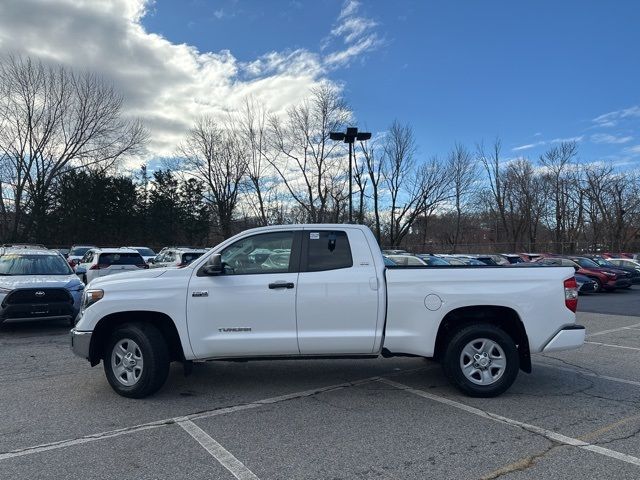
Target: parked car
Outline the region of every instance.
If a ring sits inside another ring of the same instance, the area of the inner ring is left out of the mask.
[[[153,268],[159,268],[176,267],[181,268],[186,266],[191,262],[206,253],[207,249],[179,248],[169,248],[155,258],[153,263],[149,266]]]
[[[591,259],[601,267],[606,268],[610,268],[623,271],[628,273],[632,284],[640,284],[640,271],[639,271],[632,267],[628,267],[623,265],[617,265],[613,263],[608,259],[606,259],[598,255],[587,255],[584,257]]]
[[[500,254],[500,256],[507,260],[508,263],[511,264],[525,263],[525,260],[518,254]]]
[[[460,255],[453,255],[443,254],[438,256],[452,266],[486,266],[486,263],[483,262],[474,258],[464,256]]]
[[[556,351],[581,347],[585,337],[584,327],[576,325],[577,287],[572,268],[448,268],[437,271],[425,268],[386,267],[373,233],[363,225],[325,224],[272,226],[249,230],[228,239],[183,269],[155,269],[96,279],[86,290],[78,323],[71,333],[72,351],[95,366],[103,360],[106,378],[117,394],[138,399],[156,392],[167,379],[170,362],[285,357],[296,358],[421,356],[438,359],[451,383],[468,395],[482,397],[498,396],[514,382],[520,369],[531,372],[531,353]],[[249,256],[255,249],[289,250],[286,264],[256,263]]]
[[[67,261],[73,270],[79,262],[89,250],[97,248],[96,246],[86,245],[73,245],[70,249],[66,257]]]
[[[87,251],[76,267],[76,274],[81,277],[84,283],[88,284],[95,279],[100,277],[134,270],[150,268],[144,260],[142,256],[135,250],[124,248],[95,248]]]
[[[156,257],[156,253],[150,248],[146,247],[134,246],[129,246],[127,247],[123,247],[121,248],[126,248],[134,250],[138,252],[143,258],[146,263],[150,263],[148,262]]]
[[[449,264],[443,259],[435,255],[429,254],[418,254],[417,257],[419,258],[429,266],[449,266]]]
[[[584,275],[577,273],[575,275],[576,282],[578,286],[578,293],[581,294],[589,293],[593,293],[597,291],[597,285],[595,281]]]
[[[20,248],[1,248],[0,253],[0,323],[6,320],[28,319],[49,320],[67,320],[72,326],[80,307],[84,285],[74,273],[62,255],[53,250]]]
[[[396,255],[387,255],[387,258],[391,259],[397,266],[425,266],[429,264],[426,261],[417,256],[405,254],[400,254]]]
[[[636,260],[633,260],[625,258],[612,258],[608,260],[610,263],[618,268],[623,267],[627,268],[634,269],[640,274],[640,261]]]
[[[599,284],[599,290],[611,291],[620,288],[629,288],[631,285],[631,279],[628,273],[615,268],[605,267],[600,267],[597,263],[590,259],[585,257],[566,257],[575,262],[581,267],[581,271],[578,272],[596,280]]]

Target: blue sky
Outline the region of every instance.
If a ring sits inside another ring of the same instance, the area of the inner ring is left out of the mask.
[[[535,158],[556,139],[579,138],[583,161],[608,160],[624,163],[640,159],[640,111],[633,108],[640,103],[640,27],[640,1],[561,1],[516,2],[512,1],[371,1],[362,1],[358,13],[375,24],[369,31],[376,33],[377,45],[347,64],[330,70],[325,75],[344,86],[344,93],[358,118],[358,126],[382,132],[394,118],[412,124],[415,130],[422,155],[443,154],[457,141],[473,146],[477,141],[502,137],[505,156],[525,155]],[[338,44],[342,39],[330,37],[329,32],[338,25],[338,17],[345,3],[338,0],[259,0],[181,1],[157,0],[141,21],[147,31],[160,34],[172,42],[194,45],[200,52],[229,50],[239,62],[249,62],[272,51],[283,52],[301,49],[321,53],[329,40]],[[593,120],[610,112],[618,112],[597,121]]]

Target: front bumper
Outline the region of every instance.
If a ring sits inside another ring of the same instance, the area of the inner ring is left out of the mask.
[[[90,360],[90,353],[91,337],[93,332],[89,331],[79,331],[74,328],[70,332],[71,347],[73,352],[78,356],[85,359]]]
[[[574,349],[581,347],[585,340],[586,331],[584,326],[580,325],[572,325],[563,328],[559,331],[556,334],[546,345],[542,350],[543,352],[547,352]]]

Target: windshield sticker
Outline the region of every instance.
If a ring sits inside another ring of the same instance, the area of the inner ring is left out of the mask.
[[[320,235],[319,232],[311,232],[310,235],[310,240],[316,240],[320,239]]]

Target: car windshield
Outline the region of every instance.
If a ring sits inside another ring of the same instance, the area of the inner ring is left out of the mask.
[[[589,259],[585,258],[578,258],[574,260],[582,267],[585,268],[595,268],[599,267],[599,265],[593,261]]]
[[[595,258],[597,259],[592,259],[600,266],[607,266],[612,267],[613,265],[612,263],[602,258]]]
[[[152,249],[143,247],[139,247],[141,248],[135,248],[135,250],[139,252],[141,256],[155,256],[156,254]]]
[[[57,255],[17,254],[12,253],[0,256],[0,275],[5,276],[30,275],[69,275],[73,273],[68,264],[61,256]]]
[[[68,255],[71,256],[77,256],[81,257],[84,256],[86,252],[92,248],[93,247],[75,247],[70,250]]]
[[[139,253],[129,253],[123,252],[121,253],[101,253],[99,259],[98,264],[103,265],[144,265],[144,260]]]

